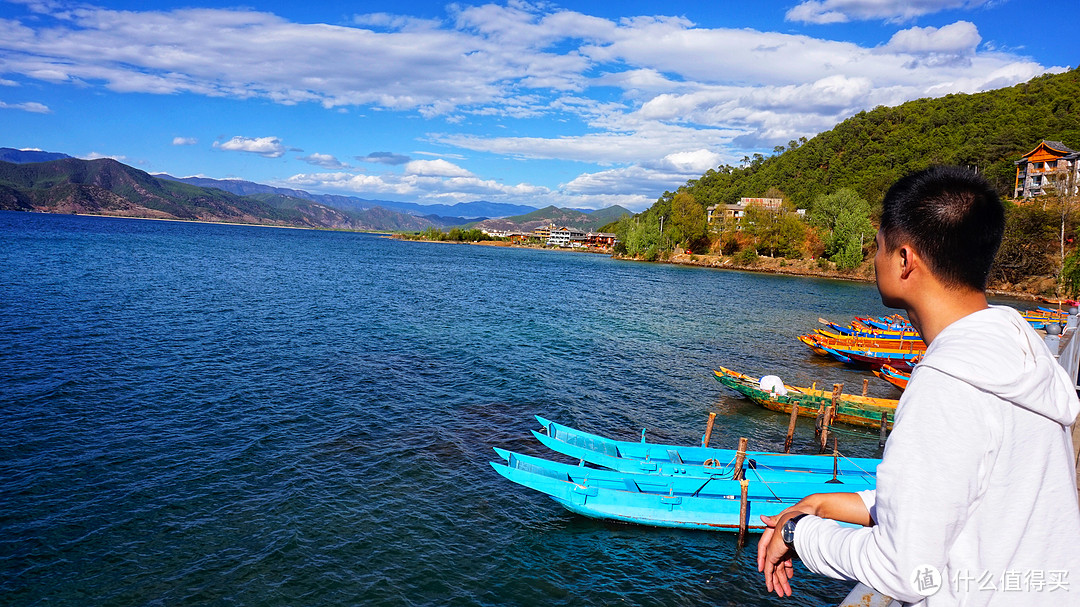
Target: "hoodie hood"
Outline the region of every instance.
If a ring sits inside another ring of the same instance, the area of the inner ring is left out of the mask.
[[[930,367],[961,380],[1002,399],[1051,419],[1065,426],[1071,425],[1080,413],[1080,402],[1070,379],[1030,324],[1011,307],[991,306],[960,319],[943,330],[928,348],[924,357],[917,367]]]

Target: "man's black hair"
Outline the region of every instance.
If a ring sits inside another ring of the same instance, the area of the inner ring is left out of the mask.
[[[901,178],[888,191],[884,199],[880,230],[888,250],[895,250],[903,240],[908,241],[928,264],[932,273],[946,285],[984,290],[991,266],[1003,236],[1005,221],[1003,206],[996,192],[986,180],[969,169],[947,166],[934,166]]]

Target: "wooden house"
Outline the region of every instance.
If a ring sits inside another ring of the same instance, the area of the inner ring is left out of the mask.
[[[1080,181],[1080,153],[1065,146],[1062,142],[1043,140],[1037,147],[1016,161],[1016,177],[1014,191],[1014,198],[1030,198],[1048,193],[1048,187],[1068,187],[1073,195],[1077,193],[1077,186]]]

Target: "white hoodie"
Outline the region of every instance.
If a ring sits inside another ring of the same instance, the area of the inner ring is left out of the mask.
[[[795,548],[806,566],[819,574],[862,583],[901,601],[927,607],[942,605],[1080,605],[1080,512],[1069,428],[1080,411],[1080,403],[1068,377],[1027,322],[1012,308],[992,306],[954,322],[937,336],[916,368],[898,406],[894,427],[877,472],[877,492],[863,496],[877,525],[866,528],[842,528],[835,521],[809,516],[799,520],[795,535]]]

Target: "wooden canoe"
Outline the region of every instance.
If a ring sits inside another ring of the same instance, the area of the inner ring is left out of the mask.
[[[496,449],[502,461],[490,463],[498,473],[516,483],[545,494],[570,511],[592,518],[653,526],[738,532],[740,526],[741,482],[735,480],[686,478],[653,475],[627,474],[559,463]],[[809,494],[853,491],[851,487],[841,483],[814,482],[796,483],[770,483],[747,478],[747,530],[753,532],[763,531],[759,515],[773,516]]]
[[[902,390],[906,389],[910,378],[910,372],[903,372],[890,365],[883,365],[879,368],[872,371],[874,374],[896,387]]]
[[[572,428],[537,416],[544,432],[532,432],[540,442],[552,450],[575,459],[623,473],[639,473],[707,479],[712,478],[733,478],[737,450],[614,440]],[[849,485],[871,485],[878,461],[872,458],[834,458],[830,456],[785,454],[772,452],[746,451],[742,471],[746,478],[759,478],[773,482],[805,482],[809,479],[833,478],[834,466],[839,478]]]
[[[820,408],[831,406],[831,393],[813,388],[802,388],[784,385],[788,394],[782,395],[761,389],[758,379],[721,367],[713,372],[715,379],[724,385],[739,392],[767,409],[790,413],[792,406],[797,406],[799,416],[815,418]],[[898,400],[842,394],[838,398],[833,421],[861,427],[880,428],[882,412],[886,414],[887,428],[891,428]]]

